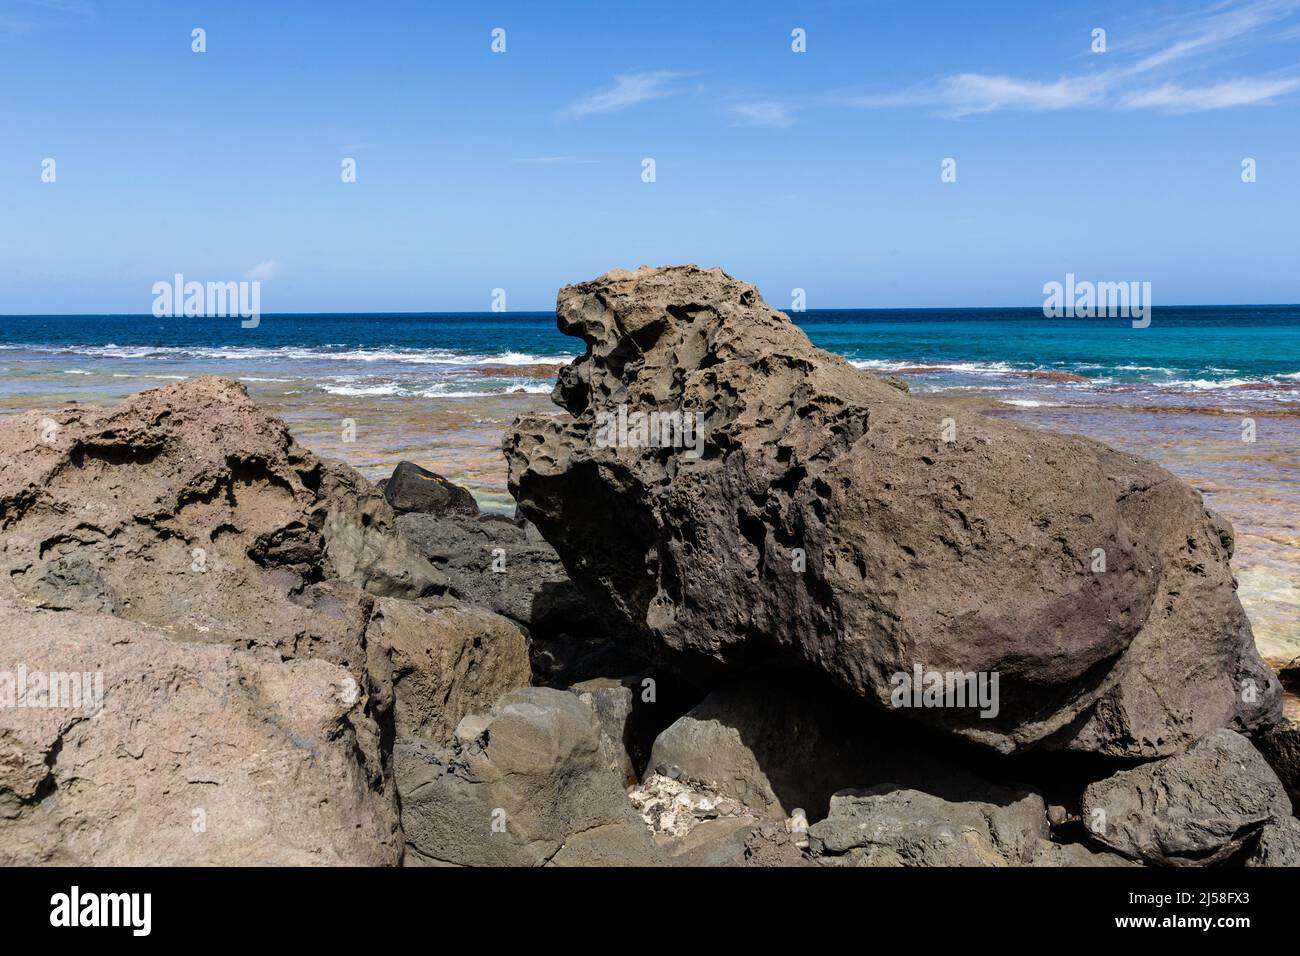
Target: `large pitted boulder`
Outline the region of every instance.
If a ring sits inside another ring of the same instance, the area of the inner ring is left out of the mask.
[[[621,774],[610,765],[601,744],[601,730],[594,711],[575,694],[548,688],[529,688],[505,694],[487,714],[467,716],[458,727],[450,748],[441,749],[418,737],[399,737],[393,749],[409,865],[646,865],[659,860],[648,831],[625,794]]]
[[[1264,857],[1271,865],[1296,856],[1289,798],[1276,775],[1246,737],[1221,729],[1200,740],[1185,753],[1123,771],[1087,786],[1082,803],[1083,822],[1094,840],[1130,858],[1158,865],[1192,866],[1222,864],[1260,841],[1268,830]]]
[[[402,850],[393,782],[386,777],[376,724],[367,715],[367,700],[346,668],[319,659],[285,661],[263,651],[176,641],[159,629],[99,614],[0,606],[0,865],[396,865]]]
[[[1206,511],[1199,494],[1160,467],[1081,437],[1037,431],[913,397],[813,345],[786,316],[764,305],[755,288],[714,269],[666,267],[619,271],[560,291],[557,306],[559,329],[586,341],[587,353],[560,371],[554,397],[567,416],[522,418],[505,438],[511,488],[523,513],[555,547],[574,581],[632,633],[670,652],[679,665],[709,670],[764,658],[799,658],[862,697],[888,708],[901,672],[996,672],[1000,680],[998,713],[983,718],[975,708],[909,708],[906,713],[1005,752],[1039,744],[1146,759],[1176,753],[1213,729],[1272,725],[1280,716],[1279,682],[1258,656],[1230,574],[1231,529]]]

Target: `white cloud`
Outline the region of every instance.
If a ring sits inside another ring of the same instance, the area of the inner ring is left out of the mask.
[[[1134,94],[1125,99],[1123,105],[1128,108],[1155,108],[1178,112],[1218,109],[1240,106],[1265,104],[1279,96],[1300,88],[1300,80],[1295,79],[1275,80],[1237,80],[1201,87],[1184,87],[1170,83],[1148,91]]]
[[[263,281],[271,280],[280,270],[280,264],[274,258],[260,263],[245,273],[244,278],[248,280]]]
[[[786,127],[793,125],[796,121],[790,108],[776,101],[763,100],[736,104],[731,107],[734,126],[763,126]]]
[[[940,108],[949,115],[958,116],[1007,109],[1030,111],[1086,106],[1096,102],[1104,86],[1095,78],[1062,78],[1053,82],[1022,80],[1007,76],[967,73],[944,78],[931,88],[915,88],[895,93],[850,99],[848,104],[867,109],[913,106],[932,106]]]
[[[1268,27],[1270,40],[1278,35],[1277,25],[1300,11],[1300,0],[1256,0],[1244,3],[1222,2],[1163,29],[1112,48],[1104,57],[1118,62],[1098,71],[1046,81],[997,74],[965,73],[940,77],[931,84],[893,92],[848,99],[849,105],[865,109],[904,107],[933,107],[952,117],[1006,110],[1038,111],[1080,108],[1156,109],[1174,111],[1223,108],[1266,103],[1298,88],[1293,79],[1247,78],[1192,87],[1168,81],[1148,90],[1134,89],[1139,82],[1177,64],[1185,70],[1205,65],[1196,61]],[[1154,51],[1133,59],[1142,50]]]
[[[1138,61],[1127,73],[1142,73],[1186,57],[1194,52],[1216,48],[1253,32],[1259,28],[1287,19],[1300,7],[1298,0],[1256,0],[1235,7],[1230,3],[1217,4],[1192,22],[1190,29],[1182,32],[1182,37],[1172,41],[1166,32],[1152,38],[1151,42],[1164,44],[1162,48]]]
[[[563,112],[572,117],[578,117],[612,112],[629,108],[638,104],[670,95],[675,92],[671,82],[685,74],[673,71],[660,70],[616,75],[613,85],[580,98],[568,106]]]

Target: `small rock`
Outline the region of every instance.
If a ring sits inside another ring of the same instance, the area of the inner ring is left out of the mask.
[[[478,515],[479,509],[476,500],[468,490],[452,483],[442,476],[427,470],[409,461],[401,461],[384,485],[383,492],[390,506],[399,513],[416,512],[436,515],[459,514]]]
[[[952,801],[927,793],[886,784],[865,790],[843,791],[832,796],[829,816],[808,829],[811,852],[829,865],[878,866],[1007,866],[1028,864],[1048,840],[1046,808],[1040,795],[1025,789],[1015,790],[989,785],[965,800]]]
[[[394,702],[394,731],[396,736],[421,736],[443,746],[448,743],[465,715],[487,710],[506,691],[528,686],[530,674],[526,640],[516,624],[490,611],[446,600],[415,602],[383,598],[377,600],[365,635],[374,670],[378,656],[386,656],[391,673]]]

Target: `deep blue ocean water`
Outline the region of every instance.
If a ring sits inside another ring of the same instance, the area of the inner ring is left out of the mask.
[[[0,316],[0,395],[32,390],[66,393],[77,376],[95,391],[128,392],[145,386],[139,379],[164,380],[218,372],[252,382],[275,382],[338,395],[472,396],[512,391],[548,392],[550,385],[535,367],[539,363],[565,361],[582,351],[581,343],[556,331],[554,313],[426,313],[418,314],[266,315],[255,329],[242,329],[238,319],[135,316]],[[1189,406],[1229,402],[1234,405],[1300,401],[1300,306],[1204,306],[1156,308],[1149,328],[1135,329],[1127,319],[1044,318],[1041,309],[879,310],[818,310],[792,316],[816,344],[872,370],[902,372],[916,390],[980,390],[1024,406],[1098,401]]]

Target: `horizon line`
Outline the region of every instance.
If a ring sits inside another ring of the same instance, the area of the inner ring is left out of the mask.
[[[260,313],[261,318],[325,316],[381,317],[396,316],[485,316],[499,315],[504,318],[515,316],[556,315],[555,309],[513,310],[498,313],[489,309],[448,311],[430,310],[408,311],[379,311],[363,310],[266,312]],[[827,306],[796,311],[768,306],[788,317],[823,312],[976,311],[1013,310],[1042,310],[1044,306],[1040,303],[1033,305],[940,306]],[[233,318],[238,316],[154,316],[148,312],[64,312],[26,313],[0,313],[0,319],[19,318],[69,318],[92,317],[164,319],[182,318],[199,319]],[[1208,303],[1174,302],[1149,306],[1154,310],[1174,308],[1300,308],[1300,302],[1228,302]],[[1095,318],[1114,318],[1109,316],[1090,316],[1086,317],[1072,317],[1072,320]]]

